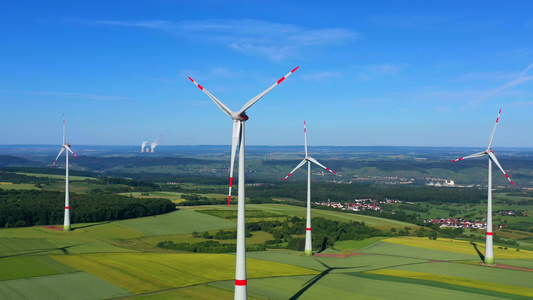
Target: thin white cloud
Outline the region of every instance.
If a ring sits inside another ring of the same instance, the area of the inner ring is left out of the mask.
[[[516,78],[508,82],[502,86],[496,89],[486,92],[482,97],[477,100],[473,102],[473,104],[477,104],[481,102],[486,99],[501,93],[502,92],[508,89],[513,89],[517,87],[517,86],[527,82],[533,80],[533,76],[532,75],[528,75],[528,73],[532,68],[533,70],[533,63],[532,63],[524,69]]]
[[[202,37],[202,41],[220,44],[249,56],[267,57],[272,60],[280,60],[297,57],[302,48],[326,46],[341,45],[356,38],[357,34],[352,30],[344,28],[328,28],[312,29],[290,24],[286,24],[247,19],[238,20],[226,19],[222,20],[188,21],[174,22],[161,20],[149,21],[94,21],[89,23],[93,25],[107,25],[116,26],[139,27],[165,31],[180,36],[194,38]]]

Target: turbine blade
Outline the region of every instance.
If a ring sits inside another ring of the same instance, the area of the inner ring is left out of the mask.
[[[58,159],[61,155],[65,149],[66,148],[62,147],[59,153],[54,161],[52,165],[52,167],[54,166]]]
[[[190,77],[188,77],[191,81],[205,93],[218,105],[221,110],[231,117],[232,111],[225,105],[208,91],[205,89],[194,80]]]
[[[70,145],[68,145],[67,150],[71,153],[76,157],[78,156],[70,149]]]
[[[454,159],[450,162],[454,162],[459,161],[465,159],[477,157],[479,157],[483,156],[487,154],[486,151],[482,151],[484,152],[481,152],[467,156],[461,158],[455,159]]]
[[[239,115],[243,113],[260,99],[283,81],[298,69],[300,67],[297,67],[290,72],[280,79],[275,83],[264,91],[256,96],[250,100],[239,110],[237,114]]]
[[[512,185],[514,185],[514,184],[506,172],[504,171],[493,152],[492,151],[488,153],[488,154],[490,158],[499,168]]]
[[[307,157],[307,159],[319,166],[334,174],[336,174],[335,172],[321,164],[313,158],[311,157]]]
[[[501,112],[501,110],[500,108],[498,115],[498,116],[495,123],[492,133],[490,137],[488,145],[487,150],[491,148],[492,141],[495,133],[496,128],[498,124]]]
[[[228,206],[230,205],[231,199],[231,193],[233,182],[234,167],[235,161],[236,151],[238,147],[240,142],[241,130],[241,122],[236,120],[233,120],[233,130],[232,145],[231,152],[230,173],[229,191],[228,202]]]
[[[304,119],[304,129],[305,145],[305,155],[307,158],[308,154],[307,139],[306,123]]]
[[[294,172],[301,167],[307,162],[307,159],[305,159],[297,165],[282,181],[284,181],[290,176],[291,176],[293,172]]]

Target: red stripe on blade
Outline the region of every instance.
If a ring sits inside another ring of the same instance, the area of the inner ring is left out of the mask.
[[[311,231],[311,228],[306,228],[307,231]]]
[[[229,186],[232,187],[233,181],[233,177],[230,177],[230,181]]]
[[[247,281],[246,279],[244,280],[240,280],[236,279],[235,281],[235,285],[238,286],[245,286],[247,285]]]
[[[297,67],[290,72],[293,73],[299,68],[299,67],[300,66]]]
[[[284,80],[285,80],[286,77],[283,77],[277,81],[277,84],[279,84]]]
[[[65,209],[69,209],[69,207],[65,207]]]
[[[231,200],[231,196],[228,196],[228,207],[230,204]]]
[[[494,234],[491,232],[487,232],[486,235],[488,235],[492,236]]]

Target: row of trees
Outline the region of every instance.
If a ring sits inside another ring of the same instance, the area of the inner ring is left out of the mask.
[[[248,222],[246,225],[246,237],[252,236],[253,232],[262,231],[267,232],[272,234],[274,240],[268,240],[261,244],[247,246],[247,251],[260,251],[269,248],[280,248],[296,250],[304,250],[305,239],[299,236],[304,235],[306,226],[305,219],[301,219],[297,217],[292,217],[283,221],[275,220],[273,221],[265,220],[257,222]],[[340,222],[318,217],[312,219],[313,225],[313,249],[316,251],[321,251],[333,245],[336,241],[345,240],[360,240],[376,236],[390,236],[393,234],[387,233],[359,222]],[[208,239],[210,240],[197,243],[176,243],[172,241],[166,241],[158,243],[157,246],[162,248],[180,251],[212,253],[226,253],[235,252],[235,244],[223,244],[215,240],[236,239],[236,231],[228,231],[220,230],[214,236],[205,231],[201,236],[197,231],[193,233],[193,237]]]
[[[458,188],[422,187],[415,187],[388,185],[356,183],[348,184],[317,182],[313,186],[312,202],[323,201],[328,198],[338,202],[351,201],[356,198],[370,198],[375,200],[396,199],[411,202],[428,202],[433,204],[452,203],[479,203],[486,198],[486,192],[483,190],[468,188]],[[306,185],[298,182],[289,182],[281,184],[253,186],[247,187],[247,196],[252,198],[267,197],[275,197],[299,199],[306,199],[307,190]]]
[[[76,223],[110,221],[156,215],[170,212],[175,210],[175,205],[169,200],[165,199],[147,198],[143,199],[111,194],[80,194],[70,193],[71,222]],[[39,225],[63,224],[65,194],[61,192],[29,190],[25,191],[17,190],[0,190],[0,206],[2,210],[0,217],[0,227],[19,227]]]

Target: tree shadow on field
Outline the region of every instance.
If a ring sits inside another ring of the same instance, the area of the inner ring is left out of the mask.
[[[305,286],[289,299],[290,300],[294,300],[299,299],[299,297],[303,294],[311,287],[316,283],[322,278],[330,273],[331,271],[341,269],[349,269],[362,268],[367,266],[349,267],[331,267],[320,261],[316,259],[314,259],[318,262],[323,265],[326,269],[319,274],[312,278],[303,285]]]
[[[59,250],[65,255],[69,255],[70,254],[68,250],[68,248],[75,247],[75,246],[84,245],[82,244],[76,244],[78,245],[73,245],[55,248],[45,249],[37,249],[31,252],[21,253],[14,254],[10,255],[6,255],[0,256],[0,259],[5,258],[21,256],[31,255]]]
[[[80,229],[92,227],[102,225],[108,224],[114,221],[105,221],[103,222],[90,224],[82,226],[79,226],[71,228],[71,231],[76,231],[74,230]]]
[[[478,248],[478,245],[476,243],[472,242],[470,242],[471,246],[472,244],[474,248],[482,261],[483,262],[484,262],[484,258],[485,258],[483,254],[482,254]]]

